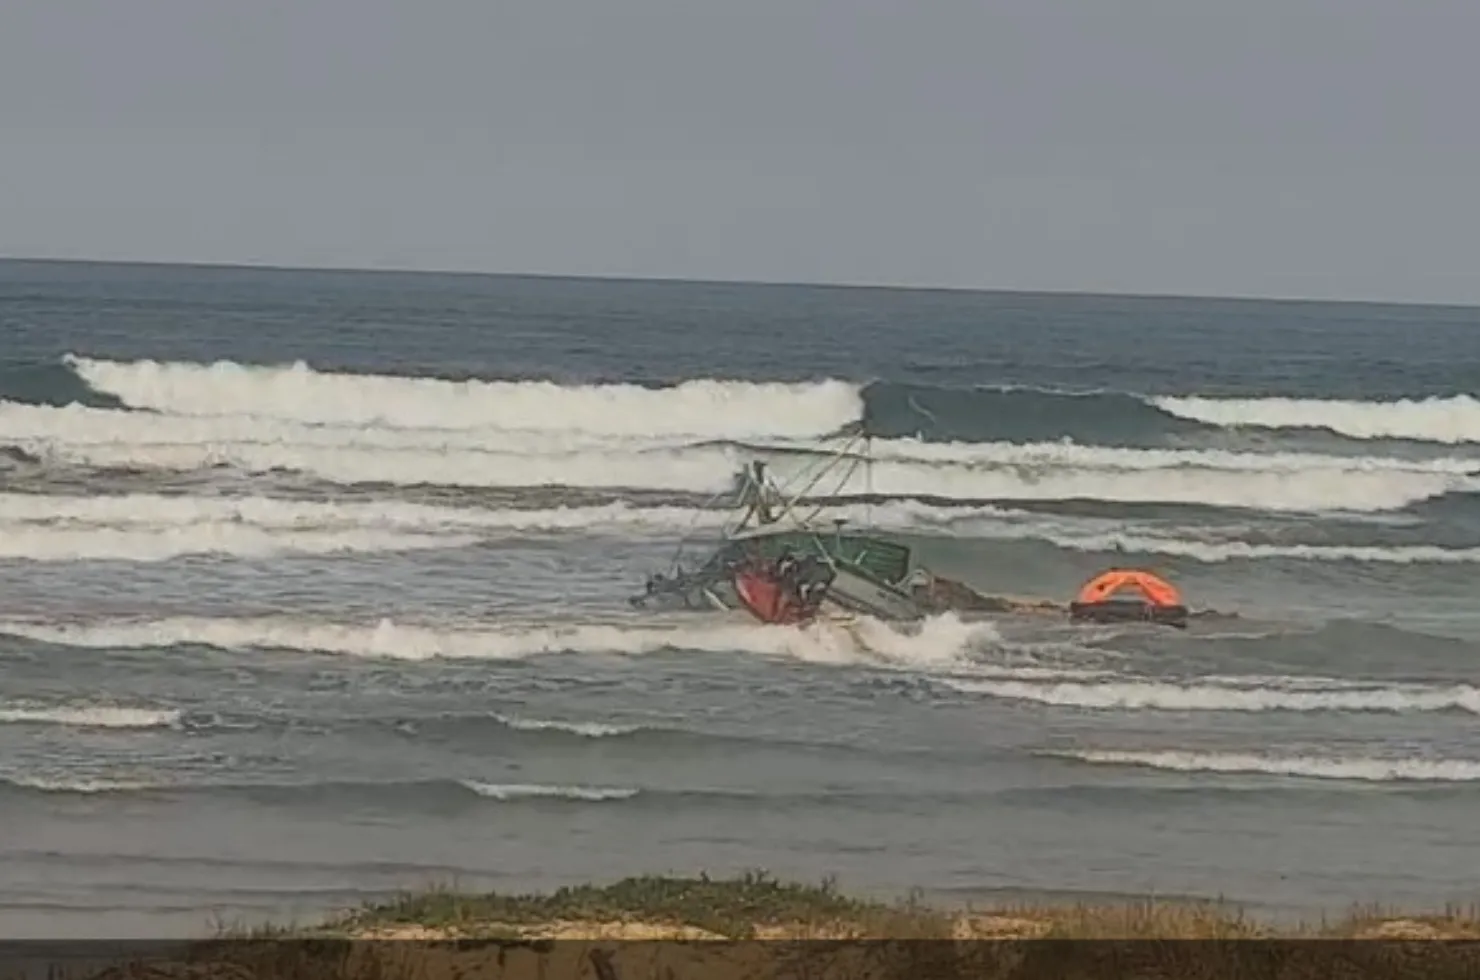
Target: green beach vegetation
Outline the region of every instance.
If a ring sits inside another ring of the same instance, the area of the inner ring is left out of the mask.
[[[891,902],[845,895],[832,880],[811,884],[783,881],[760,871],[729,878],[641,876],[602,885],[584,885],[531,894],[467,893],[445,884],[341,913],[313,925],[223,929],[222,936],[266,938],[571,939],[978,939],[1116,939],[1403,938],[1480,939],[1480,907],[1449,906],[1433,912],[1413,913],[1377,906],[1357,907],[1334,919],[1281,925],[1262,921],[1225,902],[1151,898],[1115,903],[1020,903],[950,908],[928,905],[918,892]]]

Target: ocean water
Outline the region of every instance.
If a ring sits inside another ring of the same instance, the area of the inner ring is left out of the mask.
[[[942,902],[1030,896],[1220,895],[1272,915],[1314,915],[1368,900],[1424,907],[1473,899],[1480,776],[1480,310],[1453,308],[0,262],[0,935],[191,935],[223,922],[297,919],[432,882],[521,890],[649,872],[769,870],[887,896],[918,887]],[[688,535],[722,519],[715,502],[747,459],[764,458],[784,480],[838,445],[832,434],[865,416],[877,432],[874,465],[840,488],[836,514],[902,534],[928,566],[990,592],[1066,599],[1098,569],[1133,562],[1171,577],[1194,606],[1238,614],[1189,628],[1079,627],[1041,617],[933,618],[918,630],[762,627],[737,614],[640,614],[624,602]]]

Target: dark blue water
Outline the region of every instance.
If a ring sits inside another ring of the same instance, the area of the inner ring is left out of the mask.
[[[1480,549],[1480,310],[1455,308],[0,262],[0,808],[0,931],[13,935],[187,934],[222,919],[288,919],[432,881],[531,889],[630,873],[767,868],[893,895],[918,886],[947,899],[1028,892],[1221,894],[1272,914],[1311,914],[1361,900],[1422,906],[1473,898],[1463,855],[1480,844],[1471,816],[1480,798],[1480,616],[1474,604]],[[737,469],[762,457],[783,480],[798,481],[861,419],[873,433],[873,464],[836,487],[835,514],[900,533],[926,565],[991,592],[1064,598],[1108,564],[1145,565],[1178,584],[1190,605],[1238,614],[1171,634],[1151,628],[1080,628],[1037,616],[777,630],[723,614],[639,615],[624,600],[692,532],[712,529]]]

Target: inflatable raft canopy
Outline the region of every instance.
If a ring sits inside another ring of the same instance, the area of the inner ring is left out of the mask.
[[[1177,588],[1158,576],[1146,571],[1133,569],[1110,569],[1096,576],[1084,584],[1069,609],[1071,621],[1112,622],[1150,622],[1182,628],[1187,625],[1188,611]]]

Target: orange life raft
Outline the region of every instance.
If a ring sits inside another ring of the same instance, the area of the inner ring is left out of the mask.
[[[1151,622],[1185,629],[1188,619],[1188,611],[1177,588],[1150,572],[1132,569],[1110,569],[1089,580],[1069,607],[1070,621],[1115,622]]]

